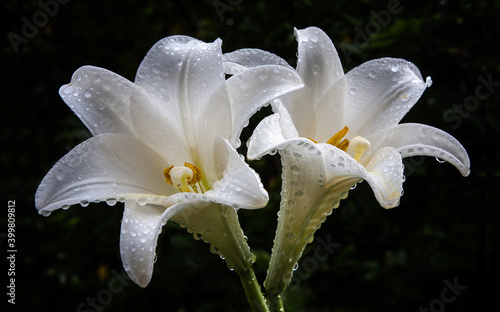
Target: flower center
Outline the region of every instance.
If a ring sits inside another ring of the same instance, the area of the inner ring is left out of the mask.
[[[163,173],[166,179],[166,182],[172,185],[178,189],[182,192],[189,192],[204,193],[203,189],[200,183],[202,177],[202,173],[200,168],[190,163],[185,162],[183,166],[176,166],[172,165],[164,169]],[[198,191],[198,185],[201,188]]]
[[[370,148],[371,144],[368,140],[360,136],[356,136],[350,141],[347,139],[343,139],[346,134],[348,133],[349,129],[346,125],[345,127],[333,135],[326,143],[330,144],[346,152],[348,148],[354,152],[354,159],[359,162],[363,154],[366,150]],[[311,139],[314,143],[319,143],[317,142]]]

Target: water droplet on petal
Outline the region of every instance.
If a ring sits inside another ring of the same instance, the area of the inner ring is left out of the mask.
[[[299,199],[300,199],[304,198],[305,194],[303,191],[299,191],[295,192],[295,197]]]
[[[312,66],[312,70],[314,75],[318,75],[320,70],[319,66],[316,64]]]
[[[430,87],[431,86],[433,82],[430,76],[429,76],[427,77],[426,78],[426,87]]]
[[[117,199],[113,198],[108,198],[107,200],[106,198],[106,202],[109,206],[113,206],[117,203]]]
[[[437,157],[436,156],[436,161],[440,163],[445,163],[446,161],[441,159]]]
[[[69,95],[69,94],[73,93],[74,90],[72,86],[67,86],[62,90],[63,94]]]
[[[300,173],[300,168],[294,165],[291,167],[291,171],[293,174],[297,174],[296,175]]]

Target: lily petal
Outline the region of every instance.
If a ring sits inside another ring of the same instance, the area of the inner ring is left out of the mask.
[[[136,283],[142,287],[146,287],[150,282],[152,274],[158,236],[161,231],[165,207],[154,205],[148,205],[140,206],[135,200],[126,200],[124,213],[121,225],[120,244],[120,250],[123,266],[130,278]]]
[[[299,134],[288,111],[284,106],[279,99],[277,99],[271,102],[274,113],[275,111],[279,116],[279,121],[281,132],[286,140],[298,138]]]
[[[322,98],[319,99],[315,106],[314,113],[315,111],[314,122],[310,123],[311,130],[308,129],[307,135],[319,142],[326,142],[331,138],[332,134],[336,133],[345,126],[347,125],[344,116],[346,92],[346,81],[344,77],[342,77],[326,91]],[[297,116],[296,120],[304,117],[302,116]]]
[[[265,155],[270,153],[283,143],[287,141],[283,136],[280,126],[279,120],[280,116],[277,113],[266,117],[258,124],[249,140],[247,144],[248,148],[247,155],[247,159],[252,160],[259,159]]]
[[[293,29],[298,42],[298,52],[297,71],[304,81],[305,85],[310,90],[312,97],[308,100],[313,103],[323,96],[326,91],[339,79],[344,75],[343,70],[338,53],[328,35],[320,29],[316,27],[310,27],[301,30]]]
[[[316,201],[325,190],[325,170],[322,155],[313,142],[308,140],[296,141],[287,141],[287,146],[280,151],[283,167],[282,179],[283,183],[278,224],[274,245],[267,276],[264,285],[267,290],[283,290],[291,281],[294,266],[300,257],[306,245],[312,241],[315,230],[319,228],[320,220],[324,212],[316,205]],[[321,183],[315,183],[311,181],[324,181]]]
[[[449,134],[441,130],[424,124],[407,123],[396,125],[390,129],[385,139],[380,145],[392,146],[400,152],[403,158],[407,157],[420,155],[437,157],[448,162],[456,167],[460,171],[463,176],[468,176],[470,172],[470,161],[467,153],[464,147],[453,137]]]
[[[338,104],[340,99],[331,94],[325,99],[325,95],[339,79],[343,78],[343,71],[338,54],[333,44],[327,35],[321,30],[315,27],[311,27],[301,30],[294,30],[298,43],[298,52],[297,71],[303,80],[305,85],[303,89],[286,95],[282,97],[282,101],[292,117],[296,128],[301,136],[313,138],[316,140],[320,140],[319,136],[323,137],[322,132],[331,131],[331,125],[322,123],[328,121],[337,110]],[[339,89],[338,93],[341,98],[343,90]],[[317,126],[316,122],[321,122]],[[317,120],[319,114],[321,117]]]
[[[251,168],[248,165],[226,139],[218,139],[215,143],[216,145],[215,166],[220,174],[218,181],[213,185],[213,189],[204,194],[215,201],[237,209],[241,208],[250,209],[255,209],[264,207],[267,203],[269,198],[267,193],[263,186],[257,173]]]
[[[373,134],[387,127],[397,124],[419,99],[427,85],[423,80],[417,67],[404,59],[382,58],[363,63],[346,74],[347,85],[345,115],[346,119],[349,123],[350,132],[364,137],[371,141]]]
[[[370,185],[374,193],[376,198],[382,207],[386,208],[392,208],[398,205],[402,193],[403,171],[402,157],[397,150],[391,147],[383,147],[376,152],[372,157],[369,163],[365,167],[368,172],[365,179]]]
[[[213,203],[207,202],[205,197],[196,194],[195,198],[180,196],[183,194],[176,194],[169,197],[157,197],[156,200],[141,203],[133,199],[127,199],[125,202],[125,208],[121,226],[120,243],[120,252],[124,268],[131,279],[136,283],[142,287],[146,287],[149,283],[152,276],[154,263],[156,259],[155,252],[159,235],[162,231],[162,227],[169,219],[181,216],[192,220],[205,209],[206,205],[213,205]],[[178,203],[172,204],[176,200],[172,197],[177,197]]]
[[[303,87],[303,84],[298,74],[292,69],[276,65],[264,65],[246,70],[231,77],[227,81],[227,85],[232,107],[233,129],[230,141],[235,146],[242,130],[252,115],[260,108],[274,99],[285,94]]]
[[[276,113],[265,118],[258,124],[248,142],[247,158],[251,160],[260,158],[265,155],[282,148],[289,143],[288,140],[297,139],[299,135],[287,110],[279,100],[276,100],[272,102],[273,109]]]
[[[40,214],[48,215],[51,211],[71,205],[80,203],[85,204],[89,202],[110,199],[115,202],[126,194],[147,194],[154,195],[158,194],[167,195],[175,193],[175,188],[164,182],[163,171],[165,167],[165,160],[142,142],[132,137],[119,134],[103,134],[91,138],[78,145],[56,163],[43,179],[35,195],[35,203]]]
[[[159,41],[150,49],[138,68],[135,83],[145,88],[149,94],[156,96],[163,103],[182,103],[186,101],[191,105],[195,105],[201,101],[195,100],[202,94],[204,89],[209,90],[215,89],[224,82],[224,77],[219,74],[223,72],[221,45],[222,40],[218,39],[212,43],[206,43],[197,39],[186,36],[170,36]],[[179,112],[187,108],[179,104],[178,107],[169,107],[169,110],[178,109],[170,113],[178,117]]]
[[[185,36],[171,36],[161,40],[152,47],[139,67],[136,78],[135,83],[143,88],[150,97],[159,99],[150,103],[158,106],[152,111],[158,111],[163,118],[168,118],[169,122],[177,126],[187,142],[195,142],[195,134],[199,133],[198,125],[208,118],[207,109],[207,103],[212,93],[225,83],[224,70],[222,62],[221,40],[217,39],[212,43],[207,43]],[[229,114],[230,108],[228,102],[221,102],[227,106],[218,108],[217,114]],[[212,127],[219,127],[228,123],[213,123]]]
[[[118,133],[132,135],[130,112],[129,106],[132,83],[126,79],[112,72],[102,68],[91,66],[83,66],[76,71],[73,75],[70,83],[61,87],[59,91],[60,96],[82,121],[92,134],[96,135],[104,133]]]
[[[225,71],[228,74],[233,75],[245,70],[251,68],[264,65],[279,65],[291,69],[293,69],[285,60],[278,56],[272,53],[263,50],[257,49],[245,48],[247,49],[242,49],[232,52],[223,54],[223,59]]]
[[[320,143],[316,145],[325,157],[323,159],[325,163],[326,177],[327,184],[349,184],[349,188],[353,186],[356,183],[365,179],[368,174],[364,167],[349,155],[349,154],[330,144]]]
[[[147,144],[161,155],[168,155],[170,163],[164,165],[169,165],[173,164],[180,165],[186,162],[193,162],[186,138],[177,116],[171,115],[164,107],[168,107],[168,103],[161,103],[157,97],[152,96],[142,87],[134,85],[132,89],[131,102],[131,112],[134,131],[141,140]]]

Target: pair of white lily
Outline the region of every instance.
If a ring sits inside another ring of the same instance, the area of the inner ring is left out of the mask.
[[[417,155],[436,156],[456,166],[465,177],[469,174],[469,159],[463,146],[450,135],[438,129],[423,124],[398,124],[402,118],[416,102],[430,82],[423,80],[417,67],[402,59],[384,58],[367,62],[344,74],[336,49],[326,34],[317,27],[294,31],[298,42],[298,60],[296,70],[275,54],[256,49],[244,49],[226,54],[221,53],[221,39],[208,43],[184,36],[167,37],[154,45],[140,65],[134,83],[103,68],[84,66],[75,72],[70,83],[61,87],[60,95],[94,136],[76,147],[54,165],[40,184],[36,194],[36,206],[40,214],[47,215],[54,210],[76,204],[86,205],[90,202],[106,201],[110,205],[124,201],[124,213],[121,227],[120,248],[124,267],[131,279],[144,288],[151,280],[158,236],[167,220],[172,220],[211,244],[211,250],[225,258],[229,267],[241,275],[246,274],[255,258],[250,252],[237,218],[237,210],[263,208],[269,199],[258,176],[237,152],[240,133],[255,112],[270,102],[275,113],[260,122],[249,141],[247,158],[254,159],[279,150],[283,166],[282,196],[276,238],[265,287],[268,292],[281,293],[290,281],[293,269],[306,245],[313,240],[313,233],[356,183],[366,179],[382,207],[391,208],[398,204],[404,180],[402,158]]]

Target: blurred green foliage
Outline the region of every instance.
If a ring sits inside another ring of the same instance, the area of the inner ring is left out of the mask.
[[[444,117],[454,104],[463,106],[465,98],[476,95],[479,77],[500,81],[499,43],[500,37],[500,1],[399,1],[400,13],[390,15],[386,25],[367,31],[367,25],[377,23],[376,15],[394,1],[381,0],[371,1],[248,1],[209,0],[201,1],[60,1],[57,11],[36,29],[37,33],[14,49],[7,34],[23,35],[23,26],[42,10],[41,4],[56,1],[2,1],[3,46],[2,67],[3,75],[1,181],[2,201],[16,200],[16,284],[17,302],[4,311],[77,311],[80,304],[85,304],[79,311],[146,311],[156,309],[179,312],[230,311],[248,311],[248,306],[237,275],[227,270],[223,261],[209,252],[210,247],[170,222],[160,236],[157,251],[158,259],[151,284],[144,290],[130,281],[109,299],[103,293],[123,274],[118,245],[122,208],[99,204],[55,212],[47,219],[36,214],[33,198],[38,184],[53,164],[73,147],[89,137],[89,132],[58,96],[58,88],[69,81],[73,72],[80,66],[89,64],[106,68],[132,80],[139,64],[150,47],[161,38],[176,34],[188,35],[206,41],[222,38],[224,52],[246,47],[260,48],[278,54],[295,66],[297,48],[292,27],[318,26],[328,33],[336,46],[346,71],[370,59],[387,56],[404,58],[415,63],[424,76],[431,76],[434,82],[403,121],[425,123],[447,131],[458,139],[468,150],[472,165],[472,174],[465,179],[451,166],[431,159],[417,158],[405,160],[407,178],[400,206],[388,211],[380,208],[366,183],[359,184],[326,221],[315,236],[341,244],[334,253],[301,278],[297,287],[290,287],[286,294],[285,305],[288,312],[399,311],[417,311],[441,296],[445,279],[457,281],[468,288],[446,306],[446,311],[478,311],[497,294],[493,287],[498,281],[498,209],[493,198],[499,191],[499,155],[495,148],[499,137],[498,108],[500,90],[496,90],[457,123]],[[275,230],[280,194],[280,164],[278,155],[249,163],[260,175],[271,196],[270,204],[260,211],[240,211],[239,215],[250,245],[258,257],[255,267],[260,282],[264,279]],[[252,128],[271,111],[267,107],[254,116],[242,135],[243,142],[249,137]],[[2,252],[1,281],[5,279],[8,264]],[[7,230],[5,213],[0,216],[0,234]],[[315,242],[304,252],[304,260],[319,245]],[[87,303],[97,297],[95,309]],[[6,240],[1,236],[2,250],[6,250]],[[2,305],[9,298],[2,294]]]

